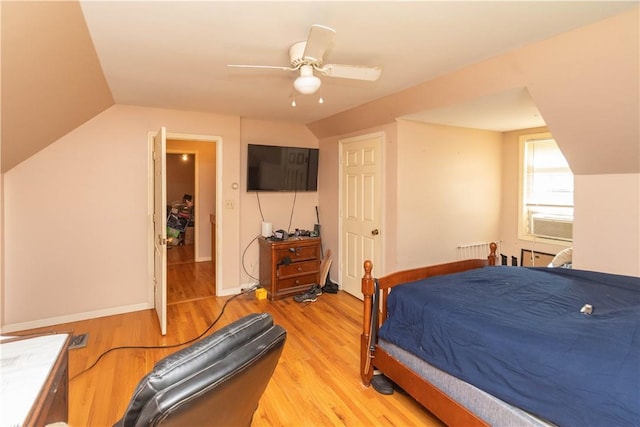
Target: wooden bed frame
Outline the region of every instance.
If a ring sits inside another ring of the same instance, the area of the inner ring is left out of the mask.
[[[376,346],[372,351],[370,347],[370,335],[374,287],[375,279],[371,273],[373,265],[368,259],[364,264],[365,273],[362,279],[362,291],[364,295],[363,322],[363,332],[361,336],[361,377],[364,385],[369,386],[373,377],[374,367],[401,387],[427,409],[445,423],[452,426],[460,425],[469,426],[488,426],[488,424],[450,397],[397,360],[383,349]],[[397,285],[433,276],[450,274],[483,267],[496,264],[496,243],[490,243],[490,253],[486,260],[478,259],[460,261],[396,272],[377,279],[380,290],[379,318],[377,329],[381,326],[387,316],[387,298],[391,289]]]

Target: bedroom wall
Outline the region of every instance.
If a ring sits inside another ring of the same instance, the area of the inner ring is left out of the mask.
[[[640,174],[610,174],[606,175],[575,175],[575,196],[576,211],[574,223],[574,268],[586,269],[640,277]]]
[[[231,188],[231,182],[240,182],[240,121],[239,117],[116,105],[100,114],[4,174],[4,243],[5,257],[3,310],[4,314],[3,331],[16,330],[148,308],[152,306],[150,226],[149,198],[149,151],[148,134],[166,125],[168,132],[219,136],[222,141],[224,170],[220,198],[233,201],[238,206],[239,192]],[[239,208],[222,211],[219,243],[226,248],[219,264],[222,294],[236,291],[239,281],[239,233]]]
[[[79,1],[56,2],[2,1],[0,5],[2,12],[2,81],[1,102],[4,106],[2,118],[2,138],[5,142],[2,148],[2,173],[6,171],[99,113],[115,104],[89,34]]]
[[[265,221],[272,223],[273,230],[282,229],[294,232],[296,228],[311,230],[316,222],[315,208],[318,204],[318,192],[246,192],[246,184],[247,144],[253,144],[318,148],[318,140],[303,124],[246,119],[242,118],[241,123],[241,140],[240,155],[241,161],[239,187],[240,217],[241,228],[240,233],[240,249],[243,255],[241,261],[246,269],[242,268],[239,273],[241,285],[248,286],[254,283],[259,274],[259,252],[256,237],[260,235],[262,219],[260,208]],[[326,167],[328,161],[321,152],[318,165],[321,170]],[[322,184],[323,174],[319,173],[318,186]]]
[[[529,92],[535,101],[547,125],[558,142],[575,175],[601,175],[640,172],[640,34],[640,6],[631,11],[523,48],[514,52],[514,61],[524,71]]]
[[[428,264],[435,264],[460,259],[458,245],[493,241],[499,238],[501,187],[501,134],[497,132],[419,123],[406,120],[398,120],[397,189],[397,269],[405,269]]]

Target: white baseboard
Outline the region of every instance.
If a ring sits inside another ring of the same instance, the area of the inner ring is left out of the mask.
[[[1,329],[1,333],[3,334],[61,324],[114,315],[150,309],[154,306],[147,303],[142,303],[138,304],[80,313],[69,315],[18,323],[4,325]]]
[[[218,290],[218,296],[229,296],[239,294],[243,292],[244,291],[257,286],[258,282],[253,281],[255,282],[244,283],[237,287]]]
[[[245,287],[235,287],[237,288],[232,288],[224,289],[220,290],[218,296],[228,296],[233,295],[240,294],[244,288]]]

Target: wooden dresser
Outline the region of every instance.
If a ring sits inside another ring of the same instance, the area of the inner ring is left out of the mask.
[[[296,237],[281,241],[276,241],[259,237],[260,255],[260,283],[267,291],[269,298],[273,300],[301,293],[309,289],[311,285],[319,283],[319,267],[321,259],[321,239],[317,237]]]

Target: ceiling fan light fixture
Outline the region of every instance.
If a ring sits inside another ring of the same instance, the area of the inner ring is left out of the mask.
[[[306,95],[313,94],[319,89],[321,84],[321,80],[313,74],[313,70],[312,66],[308,65],[302,65],[300,68],[300,76],[294,82],[294,88],[299,92]]]
[[[319,89],[321,84],[321,80],[317,77],[312,75],[313,76],[301,76],[297,78],[294,82],[294,86],[296,90],[302,94],[308,95],[315,93]]]

